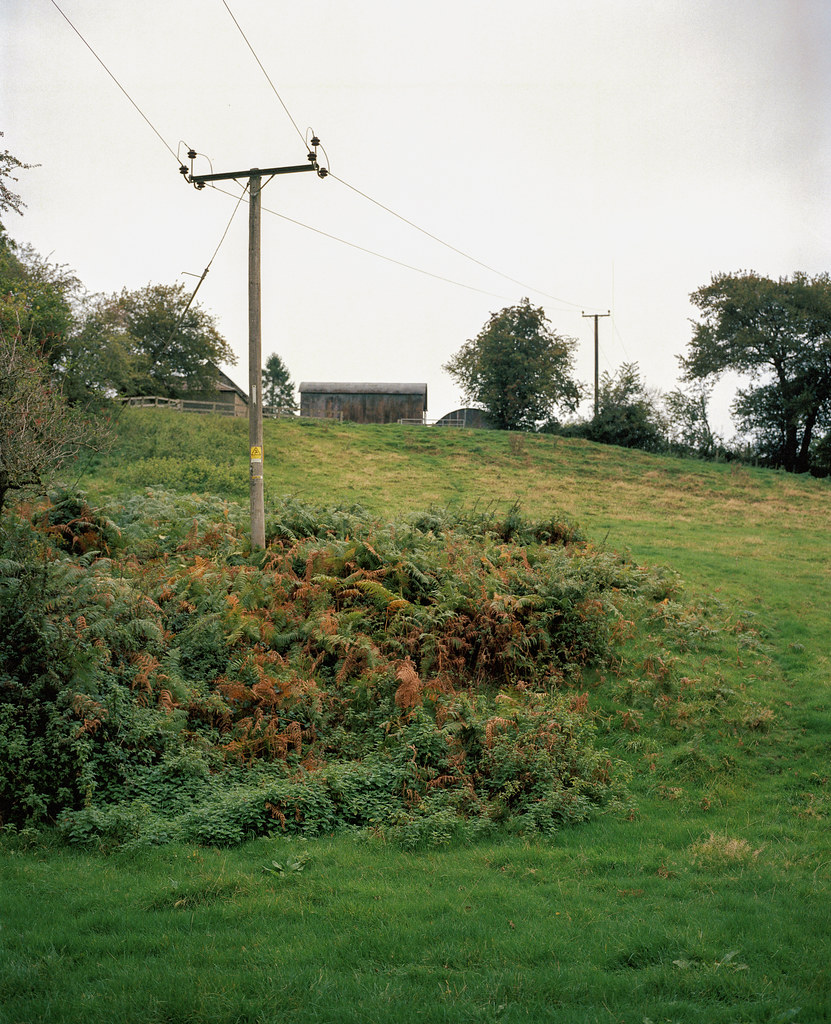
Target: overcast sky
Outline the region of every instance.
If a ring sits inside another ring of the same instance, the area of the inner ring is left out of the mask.
[[[275,178],[264,194],[263,225],[263,353],[280,352],[295,380],[428,382],[430,419],[459,406],[460,394],[441,366],[494,312],[527,296],[545,309],[555,330],[579,339],[578,377],[589,384],[593,376],[593,322],[581,312],[612,310],[600,323],[600,371],[636,360],[649,384],[667,390],[677,385],[678,361],[690,337],[690,293],[720,271],[752,270],[771,276],[831,270],[831,2],[814,0],[419,0],[419,4],[372,0],[226,0],[297,126],[288,117],[221,0],[56,0],[144,115],[145,121],[49,0],[1,0],[0,147],[39,167],[21,173],[17,188],[28,205],[24,217],[5,217],[11,235],[74,269],[91,292],[181,281],[192,287],[210,259],[235,207],[235,199],[214,190],[195,191],[177,173],[180,140],[201,153],[196,170],[222,171],[303,163],[306,127],[320,136],[336,179],[300,174]],[[241,206],[198,297],[240,357],[230,375],[247,387],[247,209]],[[500,276],[434,242],[361,196],[356,189],[498,272]],[[439,280],[327,238],[309,227],[452,281]],[[715,419],[728,432],[729,385],[715,395]]]

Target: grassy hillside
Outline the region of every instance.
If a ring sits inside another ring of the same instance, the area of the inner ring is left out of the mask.
[[[264,441],[266,502],[289,494],[317,504],[356,503],[387,516],[436,504],[503,511],[516,503],[530,516],[544,516],[554,507],[574,518],[595,543],[632,553],[638,559],[669,564],[697,591],[719,595],[764,618],[767,629],[781,630],[784,647],[776,657],[821,688],[830,674],[827,637],[831,635],[831,490],[828,481],[759,469],[673,458],[542,435],[393,426],[365,426],[302,420],[266,421]],[[248,502],[246,421],[128,409],[119,423],[120,441],[114,454],[80,481],[97,498],[150,486],[219,494],[244,505]],[[808,640],[812,651],[795,651],[791,644],[806,646]]]
[[[560,510],[581,524],[598,559],[606,549],[627,552],[635,564],[668,564],[683,577],[684,591],[625,612],[618,655],[564,684],[564,699],[591,712],[597,743],[629,767],[629,802],[546,839],[498,832],[483,840],[408,850],[382,830],[309,839],[269,836],[230,850],[186,844],[101,854],[6,830],[0,841],[0,1021],[429,1021],[812,1022],[831,1018],[831,933],[827,911],[831,870],[829,777],[831,722],[828,639],[831,634],[831,520],[828,483],[759,470],[658,457],[570,440],[499,433],[280,421],[265,424],[266,494],[273,511],[284,494],[321,506],[362,504],[384,521],[437,505],[508,518],[514,505],[538,520]],[[119,423],[119,447],[79,482],[95,502],[113,508],[149,486],[247,501],[247,424],[206,417],[126,411]],[[186,525],[174,557],[184,565],[189,557]],[[180,509],[190,516],[196,507],[183,496]]]

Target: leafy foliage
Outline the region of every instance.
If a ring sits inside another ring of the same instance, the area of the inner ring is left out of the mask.
[[[13,192],[7,183],[10,181],[18,181],[13,172],[20,169],[30,169],[33,165],[25,163],[5,149],[0,155],[0,212],[14,211],[20,214],[25,204],[19,195]],[[0,132],[0,138],[4,133]]]
[[[713,380],[729,369],[749,377],[750,383],[739,390],[733,408],[742,429],[753,436],[757,450],[768,464],[782,467],[789,471],[804,472],[811,468],[811,452],[815,436],[826,434],[831,423],[831,279],[827,273],[811,277],[801,272],[775,281],[754,273],[716,274],[710,284],[695,291],[690,299],[702,311],[703,321],[695,325],[688,355],[681,361],[686,380]]]
[[[727,457],[729,453],[722,438],[712,430],[709,422],[708,403],[712,387],[698,380],[686,389],[677,388],[664,396],[664,402],[668,447],[674,454],[691,455],[707,459],[712,459],[720,456]]]
[[[32,247],[15,243],[0,229],[0,298],[3,304],[0,320],[3,329],[9,337],[19,334],[38,355],[45,359],[50,368],[58,364],[67,354],[69,340],[78,318],[83,296],[81,284],[74,274],[65,267],[51,263],[39,255]]]
[[[237,357],[219,333],[213,316],[189,299],[182,285],[150,284],[141,289],[98,298],[88,313],[75,345],[68,372],[82,379],[87,387],[103,387],[124,395],[157,395],[169,397],[194,396],[215,387],[218,362],[234,363]]]
[[[591,441],[656,452],[666,448],[665,425],[659,410],[656,396],[650,393],[645,384],[636,363],[624,363],[614,374],[605,372],[600,376],[596,414],[589,420],[563,428],[557,432],[570,436],[583,437]]]
[[[572,378],[576,340],[552,332],[542,307],[533,307],[526,297],[519,304],[494,313],[475,339],[467,341],[444,368],[459,384],[466,399],[484,406],[497,429],[534,429],[536,423],[548,418],[559,408],[574,411],[580,398],[580,387]]]
[[[106,516],[78,496],[61,494],[8,534],[0,599],[0,816],[17,826],[59,819],[63,834],[72,842],[131,846],[180,840],[223,845],[274,832],[313,836],[344,828],[370,828],[408,847],[427,846],[497,828],[548,834],[608,808],[627,806],[626,769],[596,744],[597,712],[580,688],[587,672],[622,672],[617,690],[624,695],[631,672],[620,655],[638,621],[658,620],[663,631],[688,637],[675,574],[634,564],[588,544],[556,514],[538,523],[511,508],[505,515],[432,509],[396,523],[379,523],[358,507],[318,509],[292,500],[281,503],[268,521],[268,550],[252,552],[237,530],[241,511],[217,501],[150,492]],[[661,679],[669,652],[641,671]],[[629,692],[630,724],[646,688]]]
[[[42,487],[63,464],[74,459],[85,449],[99,449],[106,442],[107,430],[103,421],[93,422],[80,411],[68,407],[58,384],[52,379],[46,362],[31,342],[24,337],[16,320],[18,312],[11,302],[0,299],[0,366],[4,367],[0,380],[0,512],[10,491]]]

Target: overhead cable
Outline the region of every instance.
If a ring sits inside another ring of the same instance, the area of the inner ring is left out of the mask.
[[[586,308],[588,304],[578,304],[555,296],[503,273],[449,243],[378,201],[359,189],[340,178],[330,171],[329,176],[373,204],[394,217],[450,250],[494,274],[522,287],[559,303],[576,308]]]
[[[127,99],[165,147],[178,162],[177,154],[170,146],[111,71],[78,29],[68,17],[55,0],[49,0],[91,53]]]
[[[471,291],[501,299],[506,300],[506,296],[469,285],[409,264],[365,247],[294,219],[262,205],[261,210],[288,222],[339,243],[401,267],[449,284]],[[234,194],[215,185],[209,185],[216,190],[233,198],[237,198]],[[242,195],[238,201],[242,200]]]
[[[306,146],[305,136],[299,128],[269,75],[256,53],[252,45],[230,8],[226,0],[221,1],[234,23],[253,56],[266,78],[274,93],[301,139]]]
[[[579,304],[553,295],[503,273],[447,242],[391,209],[337,176],[328,169],[328,174],[340,183],[399,220],[445,247],[494,274],[537,294],[564,305],[577,309],[587,308],[590,304]],[[284,110],[298,134],[307,146],[306,137],[299,128],[251,44],[229,6],[226,0],[221,0]],[[484,294],[494,294],[489,291]]]

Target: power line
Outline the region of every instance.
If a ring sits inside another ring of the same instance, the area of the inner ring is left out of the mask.
[[[522,287],[559,303],[576,308],[585,308],[586,304],[579,304],[557,297],[503,273],[433,234],[342,179],[330,171],[329,176],[387,213],[452,251],[494,274]]]
[[[392,216],[457,254],[494,274],[559,303],[579,309],[579,304],[560,298],[503,273],[435,235],[329,171],[329,175],[346,187]],[[265,212],[269,213],[335,241],[404,268],[465,289],[503,299],[505,296],[469,285],[406,263],[300,222],[264,207]],[[86,39],[61,8],[55,0],[49,0],[160,141],[181,167],[179,156],[171,147]],[[256,53],[248,38],[225,0],[221,0],[304,145],[307,141]],[[189,302],[188,307],[202,283],[230,227],[230,220],[224,233]],[[244,194],[238,198],[238,204],[244,198]],[[216,190],[232,195],[221,188]]]
[[[181,325],[210,269],[212,264],[224,242],[239,207],[247,192],[247,187],[239,197],[218,244],[211,257],[187,303],[178,318],[167,340],[155,357],[157,359],[167,350]],[[127,405],[127,401],[122,401],[112,421],[112,429],[115,430]],[[86,464],[81,466],[73,487],[77,486],[80,481],[88,471],[91,460],[91,455]]]
[[[157,359],[167,350],[181,325],[210,269],[210,268],[226,237],[236,214],[248,190],[247,185],[239,197],[229,220],[217,246],[188,301],[178,318],[167,340],[155,357]]]
[[[464,289],[504,300],[506,296],[469,285],[409,264],[352,242],[320,229],[299,221],[273,210],[263,206],[263,211],[295,225],[352,248],[385,261],[432,278]],[[234,194],[212,184],[214,190],[235,198]]]
[[[178,158],[175,152],[159,132],[100,57],[68,17],[55,0],[49,0],[95,58],[123,94],[165,147],[178,162]]]
[[[335,178],[338,182],[394,217],[443,246],[483,268],[525,289],[543,296],[551,300],[576,309],[582,309],[591,305],[585,303],[579,304],[560,298],[503,273],[449,243],[407,218],[381,203],[359,189],[335,175],[327,168],[329,176]],[[287,107],[251,44],[229,6],[226,0],[221,1],[228,12],[274,92],[277,98],[303,142],[307,147],[307,141]],[[417,268],[409,267],[419,272],[430,273],[425,271],[421,271]],[[486,294],[496,294],[491,292],[482,292]],[[385,260],[389,257],[380,256]],[[443,280],[450,280],[445,278],[439,278]],[[342,242],[342,239],[335,239]]]
[[[622,337],[618,329],[616,322],[613,319],[613,331],[619,342],[627,359],[630,358]]]
[[[306,140],[283,100],[265,68],[256,53],[253,47],[239,23],[230,8],[226,0],[222,0],[223,4],[253,56],[266,78],[270,86],[285,112],[306,147]]]
[[[68,17],[55,0],[49,0],[95,58],[123,94],[174,158],[178,165],[182,166],[179,156],[169,145],[144,113],[78,29]],[[204,281],[227,235],[240,204],[244,198],[246,189],[240,196],[217,246],[177,322],[171,334],[160,352],[164,352],[171,342],[178,328],[193,302],[199,289]]]

